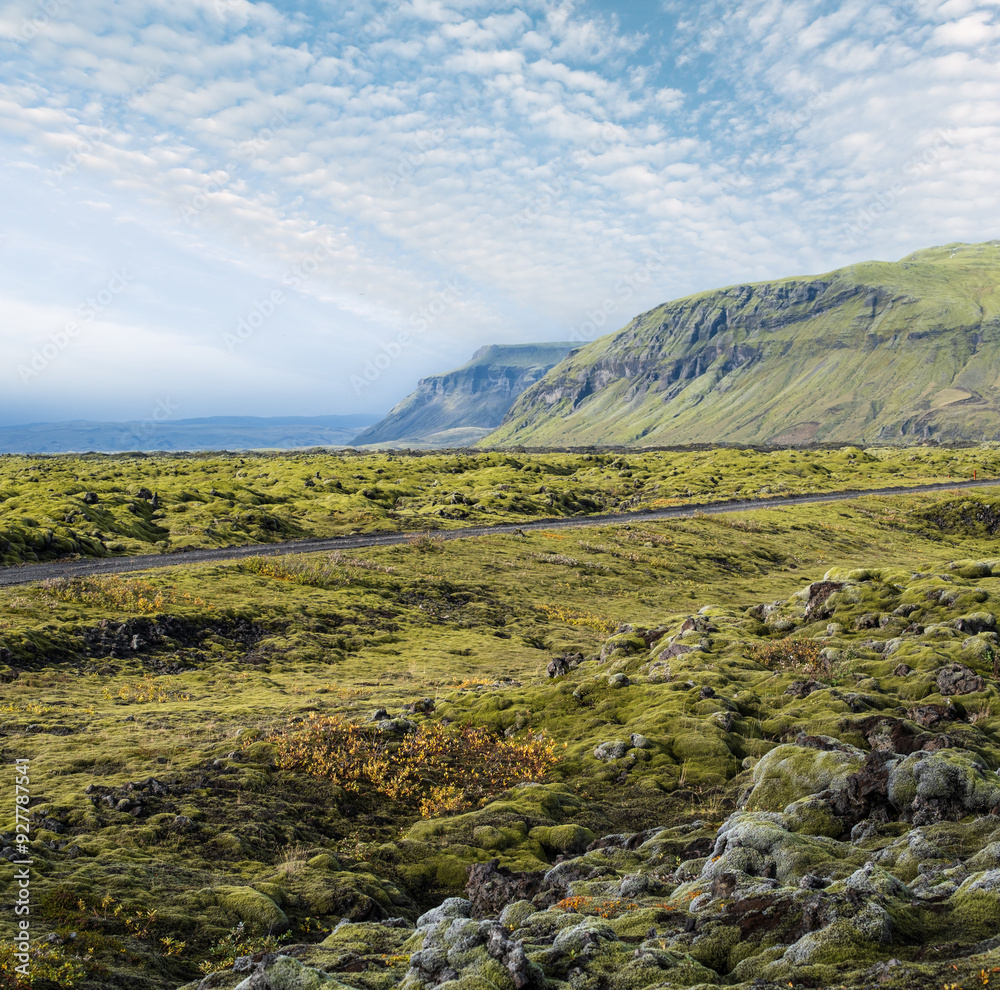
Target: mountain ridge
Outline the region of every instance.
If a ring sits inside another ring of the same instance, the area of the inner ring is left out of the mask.
[[[353,439],[353,446],[365,446],[382,444],[457,447],[474,443],[500,425],[507,411],[518,396],[569,353],[576,345],[570,342],[510,345],[486,345],[478,349],[467,363],[454,370],[420,379],[415,390],[390,410],[382,420]]]
[[[578,348],[516,400],[499,428],[481,441],[482,446],[737,442],[774,444],[938,440],[965,441],[1000,434],[1000,248],[1000,241],[976,245],[954,244],[914,252],[898,262],[863,262],[820,275],[735,284],[670,301],[634,318],[625,327]]]

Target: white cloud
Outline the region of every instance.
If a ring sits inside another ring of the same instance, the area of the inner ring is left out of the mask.
[[[984,44],[996,40],[1000,34],[1000,27],[986,11],[979,11],[960,20],[940,25],[934,32],[933,39],[939,46],[956,46],[975,49]]]
[[[868,254],[897,255],[942,238],[985,239],[1000,135],[996,26],[986,5],[953,1],[933,13],[806,0],[687,5],[672,44],[676,66],[641,65],[643,39],[579,3],[412,0],[397,7],[368,6],[325,24],[242,0],[76,1],[8,59],[0,95],[0,133],[22,166],[3,173],[13,196],[42,205],[40,188],[76,220],[67,233],[53,215],[12,214],[15,229],[69,264],[101,243],[102,258],[113,264],[117,231],[127,230],[132,251],[149,258],[149,299],[113,332],[136,326],[149,353],[180,354],[214,368],[219,326],[321,242],[331,245],[329,262],[294,295],[311,338],[298,334],[276,351],[254,346],[224,366],[239,378],[274,366],[288,387],[304,362],[335,379],[404,327],[447,279],[461,279],[463,292],[411,351],[412,377],[443,369],[419,363],[451,354],[457,364],[476,346],[492,341],[564,337],[654,250],[670,260],[670,273],[635,295],[635,309],[716,284],[829,267]],[[0,24],[9,36],[34,9],[28,1],[3,8]],[[379,380],[385,407],[405,374],[399,368]],[[172,312],[191,342],[178,350],[170,328]],[[27,333],[44,330],[42,314],[22,313]],[[872,203],[892,196],[893,206],[868,224]],[[219,280],[215,302],[202,283],[207,269]],[[200,286],[191,304],[179,302],[191,284]],[[36,271],[21,291],[34,293]]]

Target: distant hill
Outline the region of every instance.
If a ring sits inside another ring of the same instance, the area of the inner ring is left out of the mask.
[[[500,427],[481,442],[483,446],[646,445],[722,442],[793,444],[813,442],[979,441],[1000,436],[1000,240],[977,245],[955,244],[918,251],[897,263],[865,262],[817,276],[732,286],[683,298],[640,315],[624,328],[579,348],[518,398]]]
[[[520,345],[491,345],[478,349],[468,363],[452,371],[420,380],[415,391],[394,407],[381,421],[354,438],[353,445],[445,446],[452,447],[472,445],[499,425],[517,396],[540,379],[572,350],[575,344],[564,342]]]
[[[78,421],[55,423],[40,423],[0,428],[0,453],[34,453],[211,450],[274,449],[321,446],[348,446],[357,433],[377,419],[373,414],[308,417],[216,417],[157,422],[102,422]]]

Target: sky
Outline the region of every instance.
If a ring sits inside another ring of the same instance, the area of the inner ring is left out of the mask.
[[[819,272],[866,259],[895,260],[922,246],[997,238],[1000,146],[1000,0],[742,0],[520,0],[354,0],[349,4],[317,0],[13,0],[0,4],[0,425],[73,419],[148,420],[220,415],[383,414],[423,377],[459,366],[484,344],[591,340],[666,300],[722,285]]]

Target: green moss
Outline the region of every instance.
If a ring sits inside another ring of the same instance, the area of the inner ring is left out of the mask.
[[[244,922],[257,932],[279,934],[288,930],[290,926],[288,919],[271,897],[264,893],[249,887],[218,887],[211,891],[211,895],[225,913],[236,920]]]
[[[709,923],[694,941],[689,949],[691,957],[710,969],[721,974],[730,969],[729,961],[734,949],[739,945],[742,937],[739,926]]]
[[[965,579],[974,580],[992,576],[993,572],[992,567],[993,561],[954,561],[951,567],[957,575]]]
[[[514,931],[526,923],[536,912],[534,905],[529,900],[519,900],[505,906],[499,916],[499,921],[504,927]]]
[[[752,772],[753,789],[745,800],[749,809],[780,811],[802,798],[807,798],[845,780],[847,776],[860,770],[864,762],[864,755],[860,752],[825,751],[792,745],[781,745],[770,750],[754,766]],[[807,814],[803,806],[802,813]]]
[[[326,853],[322,853],[311,858],[307,861],[307,865],[315,870],[326,870],[339,872],[341,869],[341,864],[336,858]]]
[[[913,808],[918,799],[923,803],[935,800],[944,801],[958,800],[967,814],[987,811],[1000,803],[1000,783],[995,774],[972,754],[959,750],[943,750],[932,753],[920,752],[907,757],[890,773],[887,793],[892,804],[903,812]]]
[[[795,919],[794,899],[821,896],[796,886],[805,872],[840,881],[874,856],[898,877],[918,882],[920,865],[943,869],[960,860],[993,870],[990,831],[969,820],[922,827],[930,851],[886,824],[863,845],[833,841],[836,823],[814,795],[824,776],[792,759],[786,773],[753,771],[780,748],[831,757],[788,743],[800,732],[825,734],[861,749],[884,743],[897,725],[923,742],[945,735],[953,752],[983,764],[964,792],[983,814],[998,764],[996,688],[954,706],[958,718],[930,728],[913,720],[916,699],[943,703],[934,680],[943,663],[961,658],[986,677],[992,671],[985,651],[974,656],[964,634],[927,639],[906,625],[942,625],[992,607],[991,578],[964,578],[948,561],[976,560],[991,552],[987,542],[935,530],[924,514],[944,500],[927,497],[849,502],[757,512],[724,523],[699,519],[454,541],[427,549],[408,545],[305,559],[310,583],[276,579],[229,562],[154,572],[148,580],[177,599],[163,615],[132,614],[93,600],[62,601],[42,586],[0,590],[0,646],[14,653],[3,689],[7,746],[45,767],[42,815],[54,815],[67,829],[38,828],[39,837],[78,846],[78,854],[40,848],[35,883],[39,899],[61,884],[98,902],[108,890],[131,910],[158,908],[161,932],[189,942],[155,990],[178,986],[240,918],[216,900],[217,885],[267,894],[300,940],[316,940],[316,924],[416,914],[465,889],[468,865],[498,857],[507,868],[542,873],[598,835],[620,837],[581,859],[571,893],[616,899],[623,873],[680,874],[611,922],[617,946],[580,978],[609,988],[679,983],[688,978],[681,909],[659,915],[651,904],[665,900],[686,911],[698,890],[698,921],[726,910],[708,886],[724,872],[771,876],[793,891],[780,925]],[[488,725],[517,739],[543,731],[556,741],[561,759],[547,783],[513,789],[463,814],[419,822],[416,810],[273,764],[279,749],[260,740],[272,729],[319,710],[363,722],[379,707],[393,715],[426,696],[435,710],[405,717]],[[666,645],[626,656],[631,687],[612,692],[605,683],[609,667],[587,660],[554,683],[544,673],[553,651],[595,656],[616,624],[675,630],[706,601],[726,601],[710,615],[712,630],[684,638],[708,649],[667,659],[662,683],[650,683],[643,670]],[[746,610],[771,600],[808,636],[823,636],[829,623],[840,626],[826,687],[801,698],[786,693],[798,674],[768,671],[743,654],[773,634]],[[933,915],[886,906],[897,939],[878,958],[909,952],[904,943],[946,944],[963,936],[958,917],[980,924],[976,893],[963,914],[947,905]],[[362,956],[364,967],[343,977],[359,990],[387,990],[401,981],[407,964],[368,961],[364,945],[395,958],[398,946],[375,938],[375,927],[341,950]],[[802,577],[816,578],[833,563],[873,574],[823,603],[830,615],[806,624]],[[183,624],[153,646],[102,654],[99,637],[134,619]],[[730,814],[738,797],[766,780],[780,816]],[[137,815],[112,806],[152,775],[170,785],[170,795],[144,797]],[[124,985],[140,970],[121,951],[97,958]],[[634,955],[651,926],[678,951],[649,947],[659,961],[642,965]],[[513,919],[554,938],[559,926],[523,903]],[[628,742],[626,755],[606,766],[594,760],[593,749],[610,738]],[[124,700],[150,671],[168,700]],[[768,953],[744,960],[747,942],[732,950],[723,966],[767,968]],[[825,961],[805,971],[844,984],[848,970]],[[712,864],[719,825],[739,839]],[[891,656],[860,644],[892,638],[903,642]],[[534,556],[556,550],[581,566],[548,564]],[[522,639],[542,630],[552,651],[529,647]],[[855,764],[849,761],[827,783],[836,788]],[[889,623],[853,628],[869,612]],[[150,959],[148,947],[129,943],[131,957]],[[700,964],[691,964],[702,983],[717,980]],[[901,660],[916,669],[906,676],[893,673]],[[945,893],[961,880],[956,874],[940,881]],[[627,836],[663,824],[651,838]],[[919,610],[893,617],[900,602]],[[107,938],[127,935],[108,921]]]
[[[472,834],[473,843],[477,846],[487,850],[500,851],[522,844],[528,834],[526,825],[522,821],[513,826],[500,829],[490,825],[479,825],[474,828]],[[531,838],[539,838],[534,834],[536,830],[532,830]]]
[[[402,948],[413,936],[412,928],[389,928],[381,924],[365,922],[356,922],[336,927],[320,944],[324,949],[334,949],[344,953],[392,955],[400,952]]]
[[[346,985],[326,974],[303,965],[299,960],[288,956],[280,956],[264,965],[268,984],[274,990],[330,990],[347,989]]]
[[[559,854],[577,854],[583,852],[586,848],[597,837],[590,829],[574,824],[566,824],[554,826],[540,826],[531,830],[530,837],[538,841],[547,852]]]
[[[844,822],[835,816],[827,803],[812,797],[806,797],[793,802],[784,809],[788,827],[792,831],[817,836],[841,837],[845,830]]]

